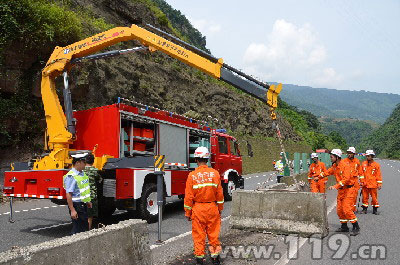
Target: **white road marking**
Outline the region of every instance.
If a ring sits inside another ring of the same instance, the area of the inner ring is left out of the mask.
[[[73,223],[71,222],[67,222],[69,223],[65,223],[53,225],[48,227],[44,227],[35,229],[32,229],[31,232],[34,232],[47,229],[51,228],[60,227],[58,226],[63,226],[68,225]]]
[[[298,244],[298,248],[296,249],[291,249],[291,251],[289,253],[285,252],[285,253],[280,260],[279,260],[273,265],[284,265],[288,264],[291,259],[292,258],[294,257],[307,240],[307,238],[300,238],[300,240]],[[333,204],[327,209],[327,215],[336,207],[337,201],[335,200]]]
[[[175,241],[186,236],[190,235],[192,232],[193,231],[190,231],[183,233],[179,235],[168,239],[163,242],[162,244],[158,245],[151,245],[150,248],[152,250],[159,247],[159,246],[167,244]],[[220,221],[223,222],[227,220],[231,217],[229,216],[228,216],[224,218]]]
[[[15,213],[25,212],[32,211],[41,210],[42,208],[33,208],[28,210],[27,209],[21,210],[17,210],[13,212]],[[49,209],[51,208],[64,207],[68,205],[53,205],[55,206],[47,207],[48,206],[44,207],[43,208],[44,209]],[[0,213],[0,217],[2,215],[6,215],[10,214],[10,212],[6,212],[1,214]]]

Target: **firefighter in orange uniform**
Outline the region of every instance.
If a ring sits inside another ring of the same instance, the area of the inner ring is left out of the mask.
[[[311,192],[318,193],[325,193],[325,182],[326,182],[324,178],[319,178],[319,177],[321,173],[326,171],[326,168],[324,163],[318,160],[318,154],[316,153],[312,153],[311,156],[313,162],[310,166],[309,171],[308,178],[311,190]]]
[[[354,213],[353,209],[354,199],[354,186],[355,180],[351,173],[352,173],[348,163],[344,163],[341,161],[342,151],[339,149],[333,149],[331,152],[332,167],[325,172],[321,173],[321,177],[326,177],[330,175],[335,175],[336,180],[337,184],[333,186],[329,187],[329,190],[336,189],[338,190],[337,201],[337,212],[341,226],[336,232],[349,232],[349,229],[346,222],[352,222],[353,228],[350,234],[351,236],[355,236],[359,234],[360,230],[357,218]]]
[[[360,179],[363,174],[360,161],[356,158],[355,157],[356,151],[355,147],[349,147],[347,151],[347,153],[348,157],[342,160],[342,162],[348,163],[349,166],[351,170],[351,174],[356,180],[354,186],[354,193],[355,191],[354,198],[354,206],[353,211],[356,212],[357,208],[357,201],[358,195],[360,188],[360,182],[359,184]]]
[[[199,167],[189,174],[186,184],[184,204],[185,216],[192,221],[192,235],[194,243],[194,253],[197,264],[204,264],[205,248],[205,240],[207,235],[210,246],[209,247],[213,264],[220,264],[219,255],[221,248],[219,239],[219,235],[221,224],[221,213],[223,209],[224,197],[219,172],[207,166],[208,159],[210,158],[210,153],[206,147],[200,147],[195,150],[194,156]]]
[[[363,208],[362,213],[366,214],[368,206],[369,199],[369,195],[371,195],[372,199],[373,214],[378,215],[377,207],[379,207],[378,198],[378,189],[380,190],[382,186],[382,177],[380,167],[378,163],[373,160],[375,154],[373,150],[367,150],[366,155],[367,161],[364,161],[362,165],[363,176],[359,178],[361,178],[363,203],[362,208]]]

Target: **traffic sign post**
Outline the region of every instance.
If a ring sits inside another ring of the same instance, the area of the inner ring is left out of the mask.
[[[164,185],[163,179],[165,172],[164,173],[165,165],[165,155],[158,155],[154,157],[155,159],[154,168],[154,172],[157,177],[157,194],[158,216],[158,238],[157,243],[160,244],[162,243],[161,236],[162,228],[161,223],[162,225],[162,207],[164,203]]]

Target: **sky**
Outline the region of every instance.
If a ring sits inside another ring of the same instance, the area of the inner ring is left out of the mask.
[[[215,57],[223,58],[224,62],[257,77],[263,81],[347,90],[363,90],[386,93],[400,94],[400,0],[287,0],[273,1],[251,0],[245,1],[229,0],[205,0],[199,1],[177,0],[165,0],[174,8],[181,11],[200,32],[206,36],[207,46]]]

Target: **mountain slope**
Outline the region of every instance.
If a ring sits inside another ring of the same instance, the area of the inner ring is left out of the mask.
[[[116,26],[130,26],[133,22],[140,25],[151,24],[178,37],[193,34],[188,30],[184,33],[179,32],[155,3],[149,0],[122,0],[117,2],[110,0],[58,0],[54,1],[36,0],[22,0],[18,1],[1,1],[0,6],[1,17],[0,44],[1,63],[0,68],[0,114],[2,121],[0,128],[0,148],[5,149],[17,146],[30,147],[39,152],[42,146],[42,133],[45,127],[45,121],[40,96],[40,72],[55,46],[64,46]],[[149,54],[135,53],[120,57],[87,62],[73,68],[70,77],[74,108],[78,110],[96,106],[115,103],[119,96],[182,114],[193,115],[217,127],[224,127],[239,134],[256,135],[271,137],[275,135],[267,108],[260,102],[224,83],[216,80],[160,52]],[[296,141],[303,140],[281,116],[278,120],[284,137]],[[131,41],[116,45],[116,49],[137,46],[137,42]],[[62,87],[61,78],[56,85]],[[190,28],[187,23],[184,28]]]
[[[400,159],[400,105],[399,103],[390,116],[381,127],[377,129],[369,136],[363,140],[361,144],[364,149],[372,149],[379,155],[383,157]]]
[[[373,123],[355,119],[351,119],[349,118],[345,119],[321,118],[321,129],[323,133],[328,134],[333,131],[338,133],[343,136],[346,141],[348,146],[353,146],[358,147],[363,138],[364,138],[371,134],[375,129],[379,127],[378,125]]]
[[[363,120],[371,120],[381,124],[385,121],[398,103],[400,103],[400,95],[394,94],[380,93],[361,91],[350,91],[321,88],[315,88],[304,86],[299,86],[287,84],[282,91],[281,94],[282,99],[288,103],[302,109],[309,111],[318,116],[321,116],[337,118],[353,118]]]

